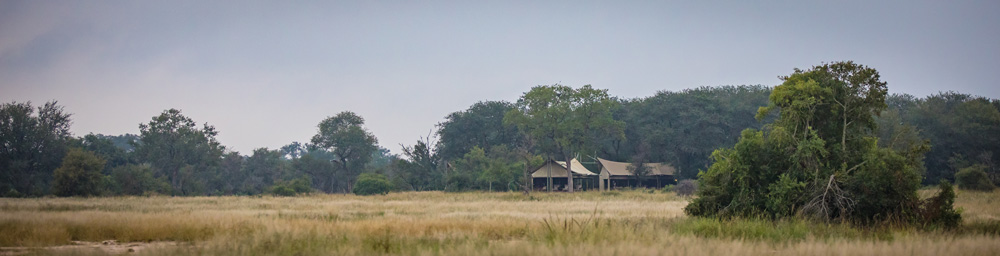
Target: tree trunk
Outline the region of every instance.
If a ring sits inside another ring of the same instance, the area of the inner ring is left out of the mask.
[[[524,194],[526,195],[530,195],[530,190],[533,189],[533,178],[530,174],[530,160],[529,158],[525,158],[525,164],[524,175],[525,181],[523,182],[523,186]]]
[[[566,161],[567,179],[568,192],[572,193],[574,192],[573,171],[572,173],[571,159],[569,156],[565,156]]]
[[[846,132],[848,124],[847,119],[847,109],[846,105],[842,104],[843,112],[843,120],[842,135],[842,139],[841,143],[842,149],[841,155],[842,159],[842,168],[847,168],[847,162],[846,139]]]
[[[344,171],[348,176],[348,184],[346,184],[347,190],[345,194],[351,193],[353,190],[354,181],[357,177],[348,169],[348,165],[347,162],[343,156],[340,156],[341,160],[341,164]]]
[[[172,170],[171,181],[171,196],[175,196],[179,189],[179,168],[176,168]]]

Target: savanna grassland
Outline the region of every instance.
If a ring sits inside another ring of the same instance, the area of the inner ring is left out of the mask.
[[[228,255],[615,255],[945,255],[1000,255],[1000,192],[958,192],[956,206],[963,209],[964,224],[956,230],[922,230],[911,228],[859,228],[841,224],[822,224],[803,221],[721,220],[685,217],[683,209],[688,200],[673,194],[649,191],[618,191],[614,192],[538,193],[527,196],[517,193],[480,193],[407,192],[376,196],[366,196],[318,194],[295,197],[140,197],[0,199],[0,255],[45,254]],[[922,195],[930,195],[935,191],[923,190]]]

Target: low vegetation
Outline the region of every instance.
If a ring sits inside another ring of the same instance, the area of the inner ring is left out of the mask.
[[[929,231],[904,227],[867,228],[837,223],[828,224],[798,220],[721,219],[686,217],[682,210],[688,201],[672,193],[649,193],[640,189],[613,192],[545,193],[526,196],[520,193],[481,193],[408,192],[369,196],[315,194],[296,197],[167,197],[163,196],[139,197],[0,199],[0,252],[103,253],[100,246],[79,248],[69,251],[54,251],[55,246],[84,242],[115,240],[120,243],[172,241],[176,243],[146,248],[140,253],[150,255],[284,255],[301,254],[372,255],[467,255],[488,252],[497,255],[561,255],[653,254],[676,255],[704,254],[777,255],[841,255],[846,254],[915,255],[987,255],[1000,253],[1000,192],[959,191],[955,204],[963,208],[967,218],[958,229]],[[936,190],[922,190],[921,195],[937,195]]]
[[[963,168],[955,174],[956,183],[960,189],[975,190],[988,191],[992,191],[995,187],[984,170],[987,167],[983,165],[974,165],[969,167]]]

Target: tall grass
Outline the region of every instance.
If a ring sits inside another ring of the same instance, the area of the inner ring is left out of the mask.
[[[93,241],[182,241],[180,244],[144,250],[142,254],[163,255],[480,255],[645,255],[735,254],[748,255],[801,255],[890,254],[929,255],[944,252],[952,254],[1000,254],[1000,241],[987,220],[1000,212],[1000,194],[959,194],[958,204],[980,204],[973,211],[979,224],[963,226],[963,231],[933,232],[899,229],[863,230],[845,225],[815,223],[802,221],[724,220],[684,217],[682,209],[688,202],[670,193],[649,193],[642,191],[617,191],[613,193],[537,193],[527,196],[517,193],[465,193],[413,192],[364,197],[349,195],[313,195],[297,197],[142,197],[88,198],[0,199],[0,247],[65,245],[74,240]]]

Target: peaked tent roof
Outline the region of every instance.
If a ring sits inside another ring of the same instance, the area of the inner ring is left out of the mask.
[[[559,165],[557,167],[552,169],[552,176],[557,178],[562,177],[566,177],[566,166],[565,161],[548,161],[548,162],[535,170],[532,174],[532,177],[537,178],[542,178],[547,177],[546,170],[542,170],[548,165],[554,162]],[[571,160],[572,170],[575,174],[589,176],[593,175],[597,175],[586,168],[575,158]]]
[[[601,171],[607,170],[610,174],[616,176],[629,176],[633,174],[628,170],[628,166],[632,163],[618,162],[612,161],[600,158],[597,158],[603,167]],[[675,168],[665,163],[645,163],[644,165],[651,169],[650,175],[674,175],[676,172]]]

